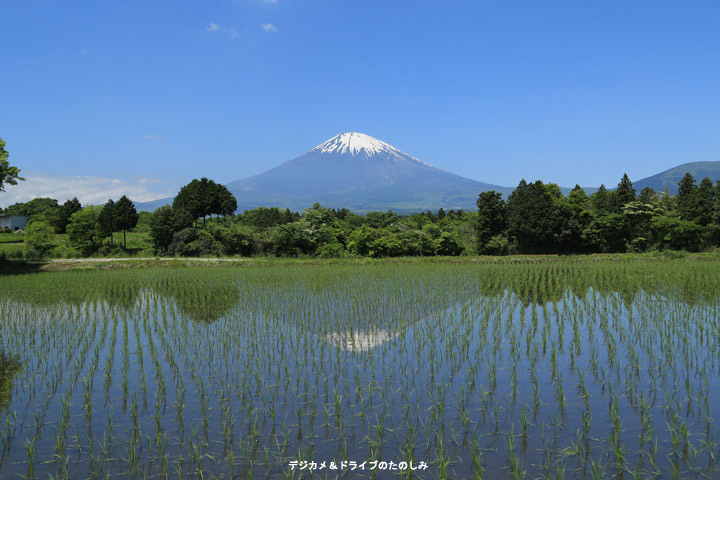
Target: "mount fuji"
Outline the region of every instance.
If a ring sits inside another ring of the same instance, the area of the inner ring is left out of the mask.
[[[225,184],[237,199],[239,211],[262,206],[288,208],[294,211],[301,211],[316,202],[328,207],[345,208],[358,212],[394,210],[402,212],[447,209],[474,209],[480,191],[495,190],[506,196],[512,192],[512,188],[475,181],[434,167],[380,140],[362,133],[348,132],[337,135],[298,157],[260,174]],[[150,210],[173,201],[170,199],[137,204],[138,209]]]
[[[258,175],[226,184],[236,197],[240,209],[261,206],[279,206],[301,211],[316,202],[331,207],[344,207],[357,212],[377,210],[413,210],[474,208],[480,192],[493,189],[510,193],[511,189],[475,181],[436,168],[380,140],[362,133],[349,132],[337,135],[296,158]]]

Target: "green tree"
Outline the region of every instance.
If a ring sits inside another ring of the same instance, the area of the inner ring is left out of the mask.
[[[379,231],[379,235],[375,240],[371,242],[370,247],[369,255],[373,257],[396,257],[402,255],[403,246],[397,233],[387,228]]]
[[[313,239],[308,232],[306,227],[297,221],[279,226],[274,230],[274,246],[275,254],[281,256],[296,256],[310,253],[314,248],[314,243]]]
[[[509,197],[507,205],[508,223],[508,234],[510,238],[516,241],[521,251],[532,253],[555,252],[558,248],[556,237],[561,227],[559,207],[561,194],[556,185],[550,184],[546,185],[540,180],[529,184],[523,179],[518,186]]]
[[[624,174],[615,191],[610,196],[610,211],[616,213],[622,213],[622,209],[625,204],[632,202],[636,200],[636,191],[627,174]]]
[[[123,195],[115,204],[115,223],[118,229],[123,231],[123,245],[124,249],[127,249],[126,238],[126,232],[136,226],[138,219],[138,215],[134,205],[130,199]]]
[[[167,205],[158,209],[152,214],[150,224],[150,234],[153,244],[155,253],[166,253],[173,240],[174,235],[177,230],[181,230],[186,227],[176,228],[176,221],[175,214],[172,207]]]
[[[626,204],[623,208],[623,214],[625,218],[626,225],[626,229],[628,233],[627,246],[630,251],[644,251],[656,242],[651,225],[651,222],[654,217],[661,215],[661,211],[654,205],[637,200]]]
[[[494,191],[487,191],[480,193],[477,202],[478,211],[477,218],[477,249],[479,254],[488,254],[488,244],[492,238],[505,233],[507,226],[507,205],[503,199],[501,193]]]
[[[36,220],[28,224],[25,230],[24,237],[24,243],[28,251],[28,256],[36,254],[41,258],[45,256],[49,250],[53,248],[56,244],[54,227],[48,223]]]
[[[610,210],[610,194],[604,185],[605,184],[601,184],[597,191],[591,195],[590,199],[591,205],[593,210],[596,215],[602,215]]]
[[[58,219],[55,224],[56,230],[59,234],[64,234],[68,223],[71,216],[83,207],[76,197],[66,201],[59,209]]]
[[[708,228],[708,238],[713,246],[720,246],[720,180],[717,180],[715,186],[715,199],[713,207],[712,219]]]
[[[181,188],[173,202],[173,210],[176,212],[181,211],[190,216],[194,224],[204,214],[204,208],[202,198],[202,188],[199,180],[195,179]]]
[[[68,224],[67,229],[68,238],[71,245],[80,251],[84,255],[89,255],[95,252],[100,244],[101,235],[98,224],[99,211],[94,207],[86,207],[75,213],[71,217]]]
[[[225,186],[216,183],[210,179],[204,177],[199,180],[195,179],[181,188],[173,203],[173,207],[176,211],[182,210],[188,213],[194,221],[203,218],[203,225],[205,225],[205,218],[210,215],[230,216],[237,210],[237,202],[235,198]]]
[[[644,187],[641,191],[638,197],[638,200],[643,203],[650,204],[656,202],[658,199],[658,194],[653,188],[649,187]]]
[[[32,218],[45,214],[49,211],[53,211],[59,208],[57,199],[45,197],[43,198],[35,198],[25,203],[16,203],[6,208],[5,213],[25,216]]]
[[[435,251],[438,255],[455,256],[462,254],[463,249],[458,240],[457,235],[449,231],[443,231],[435,241]]]
[[[717,194],[712,181],[706,176],[701,182],[696,195],[696,203],[694,215],[694,219],[702,226],[707,226],[712,223]]]
[[[213,204],[210,213],[226,217],[232,215],[237,209],[237,200],[228,189],[227,187],[221,184],[212,183],[215,184],[211,187]]]
[[[353,253],[360,256],[371,256],[372,244],[380,237],[380,231],[377,229],[364,224],[352,231],[349,236],[348,241],[348,249]]]
[[[111,198],[103,207],[98,216],[98,223],[100,234],[104,237],[110,237],[111,241],[111,246],[114,245],[113,233],[118,230],[117,219],[117,213],[116,204]]]
[[[622,214],[607,212],[603,214],[595,216],[582,234],[584,243],[590,251],[599,252],[609,252],[613,253],[625,251],[626,241],[626,224],[624,216]]]
[[[702,240],[702,229],[696,222],[683,219],[676,216],[658,215],[652,219],[651,224],[658,239],[660,248],[667,248],[676,250],[699,251]]]
[[[223,255],[233,255],[238,254],[244,256],[249,256],[253,253],[255,246],[253,239],[252,230],[247,226],[240,224],[223,224],[209,224],[208,230],[213,237],[216,245]]]
[[[22,181],[26,179],[19,176],[20,170],[16,167],[9,165],[9,153],[5,148],[5,141],[0,138],[0,192],[5,191],[5,186],[10,185],[17,185],[18,181]]]
[[[560,198],[559,202],[561,221],[560,231],[557,233],[556,237],[560,250],[567,252],[577,252],[586,250],[582,234],[592,219],[591,205],[590,200],[584,189],[577,184],[570,193],[567,198]]]
[[[690,173],[686,173],[679,183],[678,193],[676,197],[676,206],[678,214],[681,219],[689,221],[694,220],[696,213],[698,189],[694,178]]]

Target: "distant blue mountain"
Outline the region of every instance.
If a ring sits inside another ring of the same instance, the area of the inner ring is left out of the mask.
[[[660,173],[643,179],[633,183],[638,193],[645,187],[649,187],[659,192],[668,192],[673,195],[677,193],[678,189],[678,184],[685,174],[689,172],[699,183],[703,178],[708,177],[714,181],[720,180],[720,161],[698,161],[683,164]]]

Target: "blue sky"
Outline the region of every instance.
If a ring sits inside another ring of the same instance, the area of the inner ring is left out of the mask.
[[[1,0],[3,65],[0,71],[0,136],[7,142],[11,163],[20,167],[29,180],[0,194],[0,206],[41,194],[63,198],[76,192],[84,202],[98,202],[125,192],[138,201],[169,195],[192,178],[206,176],[225,183],[267,170],[343,131],[363,131],[441,168],[476,180],[514,186],[521,178],[554,181],[564,186],[615,184],[625,171],[634,181],[687,161],[720,159],[720,1],[516,2],[393,0],[227,0],[200,2],[126,0],[122,2]]]

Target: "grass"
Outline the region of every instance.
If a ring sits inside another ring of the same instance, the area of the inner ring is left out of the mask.
[[[0,233],[0,244],[4,244],[21,243],[23,242],[23,237],[21,234],[9,233]]]
[[[718,478],[717,455],[720,370],[720,264],[710,256],[679,259],[643,256],[535,257],[328,262],[279,260],[200,266],[180,262],[134,261],[100,272],[44,272],[3,276],[0,282],[0,350],[13,359],[0,408],[0,477],[88,478]],[[332,462],[374,460],[428,462],[427,471],[289,471],[291,459]]]
[[[119,233],[114,233],[114,248],[109,257],[142,257],[153,256],[152,242],[148,232],[127,232],[127,249],[123,248],[123,234]],[[6,258],[18,259],[24,257],[24,236],[13,234],[0,234],[0,255],[4,254]],[[83,256],[69,244],[67,234],[55,234],[57,246],[47,253],[46,258],[50,259],[63,258],[79,258]],[[109,246],[110,241],[108,237],[102,244]],[[94,258],[103,256],[98,254]]]

